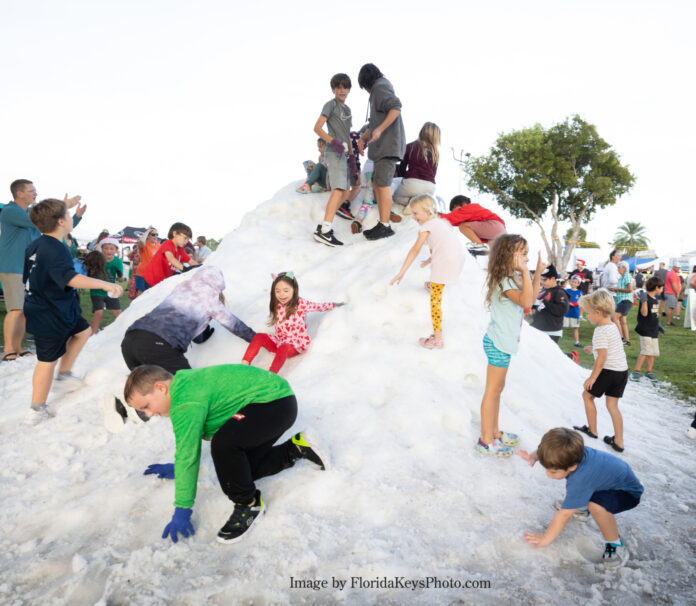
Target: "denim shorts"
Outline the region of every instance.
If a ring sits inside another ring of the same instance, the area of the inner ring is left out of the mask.
[[[502,368],[508,368],[511,359],[511,355],[503,352],[496,347],[493,342],[486,333],[483,338],[483,347],[488,359],[488,363],[492,366]]]

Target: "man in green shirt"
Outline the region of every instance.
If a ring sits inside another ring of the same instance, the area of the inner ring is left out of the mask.
[[[162,537],[171,536],[172,542],[177,542],[179,532],[185,537],[195,533],[190,521],[196,493],[202,439],[211,440],[211,454],[222,490],[234,504],[234,511],[218,534],[217,540],[222,543],[238,542],[264,512],[264,502],[254,480],[277,473],[292,466],[299,458],[305,458],[325,469],[324,460],[317,448],[301,432],[279,445],[273,445],[296,420],[297,402],[293,392],[286,380],[273,373],[246,365],[224,365],[179,371],[174,376],[158,366],[144,365],[133,369],[123,390],[127,403],[150,416],[167,416],[171,419],[176,442],[175,464],[152,464],[145,473],[156,473],[160,477],[175,478],[175,511],[171,521],[165,528]]]

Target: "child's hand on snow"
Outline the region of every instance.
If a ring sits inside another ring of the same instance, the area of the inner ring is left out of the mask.
[[[391,285],[398,284],[396,285],[400,284],[400,282],[403,276],[402,274],[399,274],[393,278],[390,282],[389,284]]]
[[[531,467],[537,462],[537,458],[536,451],[529,453],[522,449],[518,449],[517,453],[521,458],[528,462]]]
[[[544,547],[549,544],[549,543],[544,540],[544,533],[535,533],[528,531],[526,531],[523,536],[526,543],[533,544],[535,548]]]

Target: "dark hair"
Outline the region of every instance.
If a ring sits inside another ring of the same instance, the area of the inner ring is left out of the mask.
[[[34,184],[30,181],[25,179],[19,179],[12,182],[10,186],[11,193],[14,199],[17,195],[17,194],[23,191],[26,186]]]
[[[106,275],[105,264],[106,263],[104,254],[98,251],[93,251],[86,255],[84,261],[85,269],[88,277],[104,280],[108,279]]]
[[[200,243],[205,246],[207,243],[205,236],[200,236],[198,237],[197,238],[197,242]]]
[[[377,79],[378,79],[384,76],[377,66],[371,63],[367,63],[362,66],[359,72],[358,81],[360,88],[370,91]]]
[[[64,201],[56,199],[46,199],[41,201],[30,209],[29,215],[31,220],[37,228],[43,234],[50,233],[56,230],[59,220],[64,218],[68,215],[66,205]]]
[[[613,249],[609,255],[609,260],[615,256],[616,254],[620,253],[620,250],[618,249]]]
[[[280,272],[274,279],[272,283],[270,301],[269,307],[270,313],[268,325],[271,326],[277,321],[277,308],[279,303],[276,297],[275,290],[276,285],[281,281],[286,283],[293,287],[294,291],[292,299],[285,305],[285,315],[286,319],[292,316],[296,310],[299,302],[299,288],[298,283],[294,276],[291,272]]]
[[[664,286],[664,281],[658,277],[653,276],[647,280],[645,287],[647,291],[651,291],[659,287]]]
[[[463,206],[470,204],[471,200],[467,196],[461,195],[457,195],[452,198],[450,202],[450,211],[452,211]]]
[[[154,365],[141,365],[132,370],[128,377],[124,387],[124,398],[127,403],[134,392],[144,395],[151,393],[154,389],[155,382],[171,380],[173,375],[160,366]]]
[[[352,85],[350,77],[344,73],[338,73],[333,76],[330,81],[330,86],[332,90],[333,90],[341,86],[348,89],[352,89]]]
[[[179,233],[186,235],[189,239],[192,238],[192,231],[190,227],[185,224],[180,222],[175,222],[169,229],[167,237],[170,240],[174,237],[174,232]]]
[[[582,461],[584,454],[584,442],[580,433],[566,428],[555,428],[548,431],[542,438],[537,450],[537,457],[539,462],[545,469],[562,470],[566,470]]]

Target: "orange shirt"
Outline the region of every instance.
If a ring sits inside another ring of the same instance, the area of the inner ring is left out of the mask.
[[[140,258],[140,262],[137,269],[136,276],[142,276],[145,269],[158,249],[160,245],[159,244],[150,244],[146,242],[144,247],[139,249]]]

